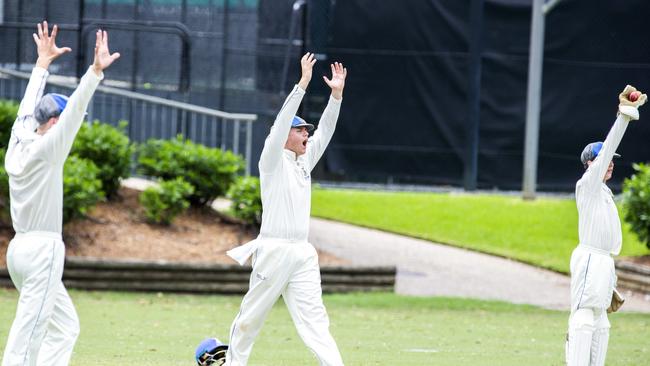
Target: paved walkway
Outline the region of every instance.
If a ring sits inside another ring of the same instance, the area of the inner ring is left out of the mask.
[[[479,253],[394,234],[321,219],[311,218],[310,241],[317,247],[357,265],[393,265],[397,267],[396,293],[423,296],[447,296],[497,300],[501,300],[513,303],[538,305],[546,308],[564,310],[569,309],[569,293],[570,281],[568,276],[499,257]],[[626,293],[627,300],[622,310],[650,312],[650,296],[630,293]]]

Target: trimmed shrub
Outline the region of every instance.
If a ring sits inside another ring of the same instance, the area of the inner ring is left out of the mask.
[[[246,223],[258,225],[261,223],[262,207],[260,185],[259,179],[255,177],[239,177],[230,188],[227,196],[232,202],[232,213],[238,218],[246,222]]]
[[[0,148],[0,210],[0,223],[7,225],[11,225],[10,207],[9,194],[9,185],[8,176],[4,167],[4,161],[6,152],[4,148]]]
[[[104,198],[104,194],[102,190],[102,184],[98,177],[100,170],[92,161],[75,156],[69,156],[64,166],[63,189],[63,219],[64,223],[76,218],[83,217],[98,202]]]
[[[97,120],[90,124],[85,123],[81,126],[72,148],[71,155],[76,155],[82,158],[92,160],[99,169],[98,177],[101,181],[104,192],[109,199],[115,196],[120,186],[120,178],[125,178],[129,176],[130,171],[131,157],[134,151],[134,148],[125,132],[127,122],[121,120],[117,128],[107,124],[101,123]]]
[[[623,202],[624,220],[630,225],[632,230],[636,235],[640,241],[650,248],[650,166],[645,164],[640,163],[632,165],[636,172],[632,177],[624,179],[623,190]]]
[[[19,106],[16,102],[7,100],[0,100],[0,148],[4,149],[7,147],[11,132],[11,129],[16,118]]]
[[[182,177],[194,187],[194,192],[189,198],[191,205],[203,205],[217,197],[225,194],[244,166],[244,158],[231,152],[196,144],[179,136],[173,140],[149,140],[141,147],[138,160],[139,164],[138,171],[142,174],[168,180]]]
[[[186,210],[189,206],[189,201],[186,199],[194,192],[194,187],[179,177],[173,180],[160,182],[159,186],[148,188],[140,194],[139,199],[145,210],[145,216],[150,223],[169,225],[175,217]]]

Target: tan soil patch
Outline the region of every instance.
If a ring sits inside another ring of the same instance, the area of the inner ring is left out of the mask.
[[[87,219],[77,220],[65,225],[63,232],[67,256],[94,257],[113,259],[163,260],[181,262],[224,263],[233,264],[237,263],[224,254],[228,250],[253,239],[257,234],[255,230],[235,224],[225,222],[218,214],[210,209],[191,209],[176,218],[171,226],[152,225],[145,222],[143,211],[137,200],[139,191],[123,187],[115,201],[100,203],[92,210]],[[13,235],[13,230],[6,228],[0,228],[0,267],[5,267],[7,245]],[[329,254],[319,251],[319,261],[321,265],[344,265],[345,261]]]

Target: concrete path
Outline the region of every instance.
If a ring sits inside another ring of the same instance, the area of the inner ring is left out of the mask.
[[[397,267],[396,293],[423,296],[446,296],[498,300],[521,304],[531,304],[551,309],[564,310],[569,309],[569,296],[570,280],[567,276],[514,261],[494,256],[479,253],[394,234],[316,218],[311,218],[310,241],[318,248],[347,260],[356,265],[393,265]],[[624,311],[635,311],[650,312],[650,296],[631,293],[626,293],[627,301],[623,307]]]

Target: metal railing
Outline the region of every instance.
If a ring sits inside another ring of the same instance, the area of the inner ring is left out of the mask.
[[[129,122],[127,132],[130,139],[135,142],[143,142],[149,139],[170,139],[179,134],[197,143],[230,151],[236,154],[242,154],[245,160],[245,171],[248,176],[251,170],[253,122],[257,120],[257,114],[230,113],[182,102],[175,101],[112,87],[99,85],[88,107],[87,121],[99,120],[117,126],[122,119]],[[21,100],[31,74],[0,67],[0,99]],[[50,76],[47,92],[56,92],[69,95],[78,85],[69,78],[54,77]]]

